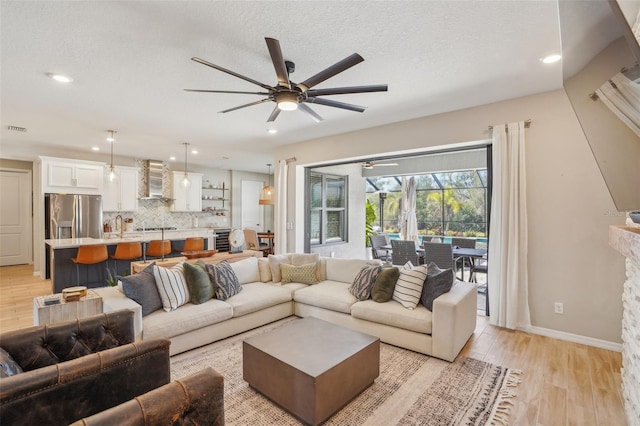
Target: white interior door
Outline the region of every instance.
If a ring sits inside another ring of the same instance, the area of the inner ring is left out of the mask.
[[[263,231],[264,210],[262,205],[258,204],[260,196],[264,183],[260,181],[242,180],[242,199],[241,210],[242,214],[241,221],[242,229],[247,228],[255,229],[257,231]]]
[[[31,263],[32,259],[31,240],[32,230],[31,187],[31,172],[27,170],[0,170],[0,266],[4,266]]]

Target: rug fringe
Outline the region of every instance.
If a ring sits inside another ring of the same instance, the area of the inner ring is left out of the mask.
[[[517,391],[515,389],[523,380],[519,377],[523,374],[523,370],[509,369],[505,380],[500,391],[488,423],[492,426],[507,426],[509,423],[511,413],[511,409],[514,405],[513,400],[517,395]]]

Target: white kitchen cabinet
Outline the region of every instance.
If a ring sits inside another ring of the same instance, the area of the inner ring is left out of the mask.
[[[202,184],[203,174],[195,173],[187,173],[191,182],[189,188],[184,188],[181,182],[184,176],[184,172],[180,171],[174,171],[172,174],[172,196],[174,200],[171,205],[171,211],[202,212]]]
[[[132,167],[115,166],[114,168],[117,178],[114,182],[105,181],[103,201],[103,211],[107,212],[116,211],[137,211],[138,207],[138,168]],[[106,166],[104,170],[105,174],[109,172],[109,166]]]
[[[44,193],[67,192],[81,194],[101,194],[103,190],[104,163],[88,161],[45,157],[40,157]]]

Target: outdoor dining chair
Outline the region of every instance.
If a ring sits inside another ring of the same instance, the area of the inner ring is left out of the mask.
[[[452,237],[452,241],[451,243],[452,247],[476,249],[476,239],[470,238]],[[470,271],[472,269],[474,262],[473,258],[461,256],[454,258],[456,265],[456,270],[460,270],[462,275],[462,279],[464,279],[464,273],[465,263],[468,263]],[[468,260],[468,262],[465,261]]]
[[[386,261],[391,260],[391,250],[382,248],[383,247],[388,245],[387,236],[386,234],[376,234],[369,237],[372,249],[372,254],[374,259],[378,259]]]
[[[452,245],[448,243],[440,243],[424,242],[423,246],[425,253],[425,263],[429,264],[431,262],[435,263],[440,269],[454,269],[454,265]]]
[[[404,265],[407,261],[411,261],[414,266],[422,264],[424,259],[421,253],[416,250],[416,246],[414,241],[404,240],[391,240],[392,254],[392,263],[395,265]]]

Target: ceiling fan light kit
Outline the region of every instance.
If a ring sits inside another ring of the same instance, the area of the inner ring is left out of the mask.
[[[312,120],[319,122],[323,120],[321,116],[314,111],[306,104],[311,103],[359,112],[365,112],[365,107],[322,98],[322,96],[388,91],[387,84],[377,85],[343,87],[312,90],[312,88],[330,78],[356,65],[364,60],[359,54],[355,53],[298,84],[291,81],[289,77],[295,71],[295,64],[290,61],[285,61],[278,40],[271,38],[265,38],[278,81],[275,86],[270,86],[207,61],[196,57],[190,58],[194,61],[241,79],[258,86],[265,90],[256,92],[195,89],[185,89],[185,91],[198,92],[236,94],[248,94],[266,96],[266,98],[246,104],[220,111],[220,113],[225,113],[271,101],[276,103],[276,106],[268,118],[266,122],[274,122],[281,111],[291,111],[299,109],[308,115]]]

